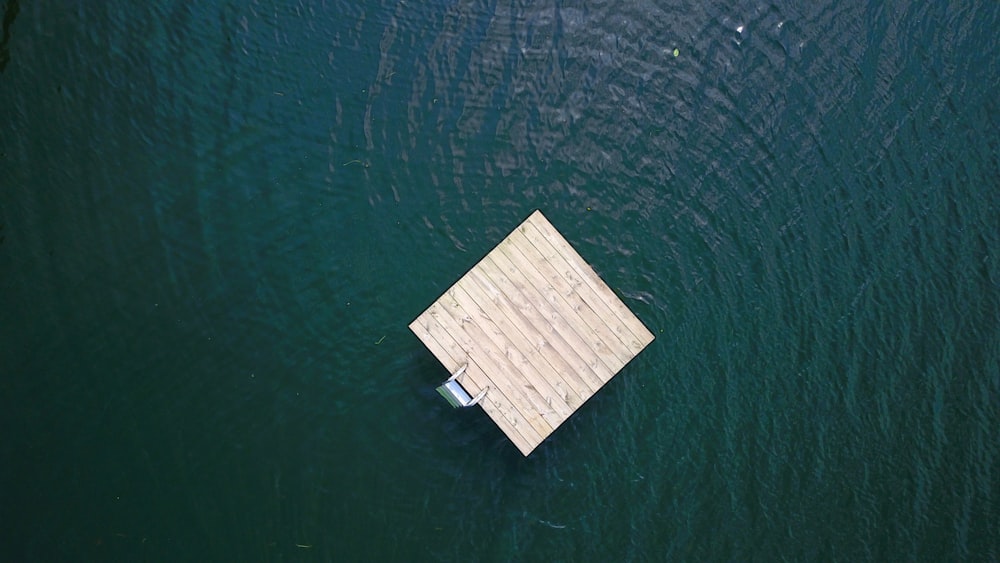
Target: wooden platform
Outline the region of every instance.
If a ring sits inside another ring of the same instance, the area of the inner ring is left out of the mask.
[[[408,326],[450,373],[468,362],[468,369],[459,381],[472,397],[488,386],[489,390],[480,405],[525,456],[533,450],[655,338],[539,211],[535,212]]]

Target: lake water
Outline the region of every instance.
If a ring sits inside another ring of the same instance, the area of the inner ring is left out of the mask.
[[[1000,541],[1000,5],[996,2],[720,2],[345,1],[75,2],[4,0],[0,48],[0,559],[7,561],[558,561],[999,560]],[[534,209],[540,209],[656,335],[653,344],[526,459],[479,409],[453,411],[433,390],[448,373],[406,328],[417,315]]]

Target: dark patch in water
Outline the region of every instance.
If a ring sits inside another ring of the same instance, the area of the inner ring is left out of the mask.
[[[2,26],[2,37],[0,37],[0,72],[4,71],[10,59],[10,53],[8,45],[10,37],[10,29],[15,19],[19,12],[19,0],[9,0],[5,8]]]

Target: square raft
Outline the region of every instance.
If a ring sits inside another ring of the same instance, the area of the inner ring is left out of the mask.
[[[480,405],[525,456],[531,452],[655,338],[650,332],[543,216],[537,210],[408,326],[411,330],[451,373],[468,363],[467,372],[458,380],[471,397],[489,388]]]

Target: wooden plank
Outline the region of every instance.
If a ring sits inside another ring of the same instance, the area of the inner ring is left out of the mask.
[[[554,418],[542,401],[532,403],[524,396],[524,390],[518,387],[501,387],[494,384],[495,373],[503,369],[503,360],[492,350],[473,345],[475,337],[465,332],[461,325],[469,323],[460,323],[438,302],[434,311],[435,318],[468,356],[470,360],[480,366],[486,375],[486,381],[479,389],[489,387],[491,391],[498,390],[505,396],[511,407],[527,425],[538,440],[544,440],[555,426],[545,419]],[[533,404],[531,410],[522,408],[523,403]],[[478,391],[478,389],[470,389],[470,393]]]
[[[579,290],[586,286],[580,281],[575,288],[555,269],[547,258],[541,255],[532,243],[518,231],[509,240],[512,244],[499,247],[508,249],[507,255],[515,265],[519,267],[531,283],[578,332],[591,343],[594,350],[602,353],[604,357],[614,356],[618,361],[608,364],[612,372],[616,372],[635,356],[616,333],[584,297]]]
[[[452,339],[437,322],[429,312],[425,312],[409,326],[412,331],[447,369],[452,373],[467,362],[469,366],[461,382],[465,389],[475,395],[490,382],[480,365],[470,360],[459,344]],[[530,425],[520,412],[502,391],[491,389],[479,404],[509,439],[526,455],[544,439]]]
[[[653,339],[653,335],[601,279],[588,264],[538,211],[529,218],[522,230],[543,254],[550,256],[543,249],[543,240],[572,267],[589,288],[599,295],[612,313],[624,326],[633,339],[628,346],[637,354]],[[530,234],[532,229],[539,234],[540,238]]]
[[[418,336],[425,335],[421,339],[425,344],[446,367],[452,373],[464,364],[470,365],[460,383],[468,392],[475,394],[488,386],[490,381],[482,366],[470,358],[458,342],[453,339],[435,318],[431,308],[414,322],[420,323]],[[490,413],[488,406],[493,406],[499,415],[503,415],[503,422],[490,415],[507,435],[516,434],[523,436],[523,441],[527,444],[537,443],[545,438],[534,430],[509,398],[500,390],[496,393],[491,389],[480,403],[486,412]]]
[[[448,316],[441,309],[440,303],[436,302],[418,319],[421,323],[421,328],[430,338],[430,342],[424,339],[425,343],[446,367],[451,374],[464,364],[468,364],[466,375],[461,378],[460,384],[473,396],[492,384],[486,372],[486,367],[469,355],[461,342],[457,341],[440,321],[442,315]],[[490,389],[480,405],[490,399],[490,404],[501,403],[497,406],[507,417],[507,421],[531,443],[544,439],[543,435],[534,430],[503,390]]]
[[[508,278],[518,287],[530,302],[547,321],[560,328],[560,333],[571,338],[575,335],[578,340],[583,343],[583,349],[575,347],[572,350],[579,354],[589,354],[597,357],[606,366],[606,377],[610,378],[623,364],[617,357],[584,323],[580,322],[578,317],[568,318],[560,308],[550,302],[536,284],[540,283],[529,276],[531,270],[525,271],[512,261],[507,252],[502,251],[492,255],[494,261]],[[579,327],[576,323],[584,325]]]
[[[540,334],[562,354],[572,366],[584,365],[586,369],[578,369],[577,373],[588,379],[588,386],[594,389],[599,389],[603,382],[614,373],[592,349],[588,342],[584,339],[560,317],[554,314],[545,306],[543,298],[524,287],[523,281],[518,283],[516,273],[514,281],[509,277],[508,272],[500,267],[490,254],[475,274],[484,276],[490,284],[498,288],[515,307],[521,318],[526,330],[531,330]],[[504,262],[502,255],[496,255],[500,261]],[[507,261],[507,268],[514,267]]]
[[[519,327],[510,317],[517,318],[512,306],[497,293],[491,293],[477,282],[475,275],[464,276],[456,285],[466,291],[471,298],[483,309],[490,308],[490,320],[496,325],[496,329],[533,365],[541,372],[546,381],[567,405],[571,409],[567,417],[582,404],[582,398],[588,397],[593,391],[585,385],[556,351],[536,332],[525,333],[523,327]]]
[[[527,390],[537,393],[547,406],[554,410],[561,421],[569,417],[575,409],[568,404],[563,392],[556,389],[539,369],[539,364],[521,352],[511,339],[515,335],[506,335],[493,319],[502,317],[502,313],[491,307],[489,311],[485,310],[470,296],[463,278],[448,293],[468,315],[472,317],[474,323],[482,330],[489,342],[507,358],[511,371],[507,372],[512,378],[508,380],[499,378],[504,374],[498,374],[490,378],[497,387],[508,385],[524,385]]]
[[[471,319],[465,320],[464,311],[459,316],[451,305],[453,300],[447,291],[436,304],[443,313],[435,317],[460,344],[470,357],[483,367],[490,380],[490,384],[502,388],[505,394],[542,438],[549,435],[562,419],[537,391],[521,383],[523,379],[505,355],[491,346],[482,330]],[[514,381],[514,384],[506,384],[505,381]]]
[[[592,268],[551,224],[541,213],[536,211],[529,220],[528,224],[536,229],[557,249],[565,256],[575,258],[573,262],[577,270],[594,290],[605,296],[605,300],[612,308],[618,317],[638,339],[641,345],[635,350],[636,354],[655,338],[652,333],[597,274]]]
[[[472,396],[486,387],[490,388],[480,405],[525,456],[529,454],[654,338],[650,332],[540,212],[536,211],[410,324],[410,328],[450,372],[468,362],[466,376],[459,382]]]
[[[616,334],[622,342],[631,348],[638,340],[637,336],[619,315],[610,299],[619,300],[609,289],[605,292],[601,290],[607,286],[598,278],[596,283],[591,283],[587,276],[580,272],[591,269],[579,256],[564,239],[554,240],[540,231],[535,224],[527,222],[516,229],[530,240],[537,251],[564,278]]]
[[[545,439],[545,435],[539,434],[523,416],[510,399],[497,389],[490,389],[479,405],[497,423],[497,416],[492,416],[491,407],[502,419],[504,423],[498,423],[498,427],[516,444],[521,451],[530,451]],[[484,369],[477,363],[467,358],[469,367],[466,372],[469,377],[463,376],[463,382],[470,382],[480,376],[485,377]],[[460,352],[462,347],[456,346]]]
[[[560,350],[553,346],[546,336],[527,323],[517,310],[515,305],[494,284],[477,272],[477,274],[468,276],[468,281],[473,281],[483,299],[491,301],[498,310],[504,312],[499,324],[521,350],[530,349],[532,354],[537,354],[546,366],[547,373],[556,380],[570,389],[580,400],[576,407],[599,388],[580,375],[577,370],[591,371],[589,367],[581,360],[574,367]],[[597,376],[592,375],[594,381],[601,381]]]

